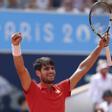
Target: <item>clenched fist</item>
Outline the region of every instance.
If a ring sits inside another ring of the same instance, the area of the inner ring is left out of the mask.
[[[101,40],[100,39],[99,46],[101,46],[102,48],[108,46],[110,39],[110,35],[107,33],[105,33]]]
[[[21,33],[14,33],[13,35],[12,33],[11,40],[12,44],[16,46],[18,46],[21,42],[22,38]]]

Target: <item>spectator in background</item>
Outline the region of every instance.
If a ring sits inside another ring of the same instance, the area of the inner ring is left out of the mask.
[[[0,96],[6,95],[12,92],[12,86],[11,85],[4,77],[0,76]]]
[[[75,8],[74,7],[74,0],[62,0],[62,4],[61,5],[57,10],[57,12],[63,13],[64,12],[68,12],[79,13],[79,10]]]
[[[53,7],[54,9],[58,8],[61,4],[61,0],[53,0]]]
[[[35,2],[37,1],[35,0],[28,0],[30,1],[26,4],[25,8],[27,9],[31,9],[32,10],[37,9],[37,6]]]
[[[13,89],[10,83],[9,84],[9,80],[8,82],[4,77],[0,76],[0,112],[6,112],[8,108],[9,112],[11,110],[10,103],[11,102],[10,95]],[[7,106],[6,107],[6,105],[7,105]]]
[[[93,0],[83,0],[84,2],[83,1],[84,13],[85,13],[89,14],[91,6],[92,6],[95,1]]]
[[[6,8],[6,4],[5,4],[4,0],[0,0],[0,9],[2,9]]]
[[[20,0],[7,0],[7,8],[14,9],[20,9],[21,8],[20,4]]]
[[[103,100],[107,102],[109,105],[112,104],[112,91],[108,90],[104,92],[103,96]]]
[[[108,90],[106,91],[105,91],[102,97],[103,98],[103,102],[100,104],[99,105],[97,108],[97,112],[112,112],[112,91]]]
[[[28,4],[26,5],[26,9],[35,9],[43,11],[50,10],[52,9],[52,0],[30,0]]]
[[[74,0],[74,7],[78,9],[80,13],[83,13],[88,14],[92,5],[94,2],[93,0]]]
[[[112,10],[112,0],[96,0],[99,2],[105,2],[109,4]]]
[[[105,2],[109,4],[112,4],[112,0],[96,0],[99,2]]]
[[[18,106],[19,106],[17,101],[19,96],[20,96],[21,91],[16,88],[16,87],[11,84],[10,83],[7,79],[0,75],[0,112],[17,112],[18,108]]]
[[[27,103],[24,96],[20,95],[22,96],[19,96],[18,100],[19,108],[18,112],[28,112],[28,108]]]
[[[107,104],[107,108],[108,112],[112,112],[112,91],[108,90],[106,91],[105,91],[103,95],[103,99]]]
[[[99,60],[98,62],[97,69],[97,73],[93,76],[92,77],[90,83],[90,89],[89,91],[92,101],[94,105],[94,109],[97,110],[97,108],[99,105],[100,104],[103,102],[103,98],[102,97],[105,91],[108,90],[112,90],[112,76],[109,72],[109,68],[107,64],[106,60]]]

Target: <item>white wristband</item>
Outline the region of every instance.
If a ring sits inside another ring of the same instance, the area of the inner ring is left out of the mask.
[[[21,56],[21,49],[20,44],[18,45],[17,46],[12,44],[12,55],[15,56]]]

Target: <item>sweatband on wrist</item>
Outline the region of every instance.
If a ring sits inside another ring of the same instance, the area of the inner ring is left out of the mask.
[[[15,56],[21,56],[21,49],[20,45],[16,45],[18,46],[12,44],[12,55]]]

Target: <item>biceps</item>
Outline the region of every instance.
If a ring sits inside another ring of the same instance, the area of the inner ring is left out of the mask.
[[[82,77],[81,74],[80,70],[77,70],[70,78],[70,82],[71,90],[75,87],[81,78]]]
[[[26,68],[21,74],[20,76],[19,74],[19,77],[23,88],[26,92],[29,88],[31,83],[31,78],[29,73]]]
[[[71,89],[75,88],[74,87],[75,85],[76,87],[76,85],[81,79],[85,74],[86,76],[87,70],[88,72],[88,67],[87,66],[83,67],[80,67],[79,65],[79,67],[76,71],[70,78]]]

